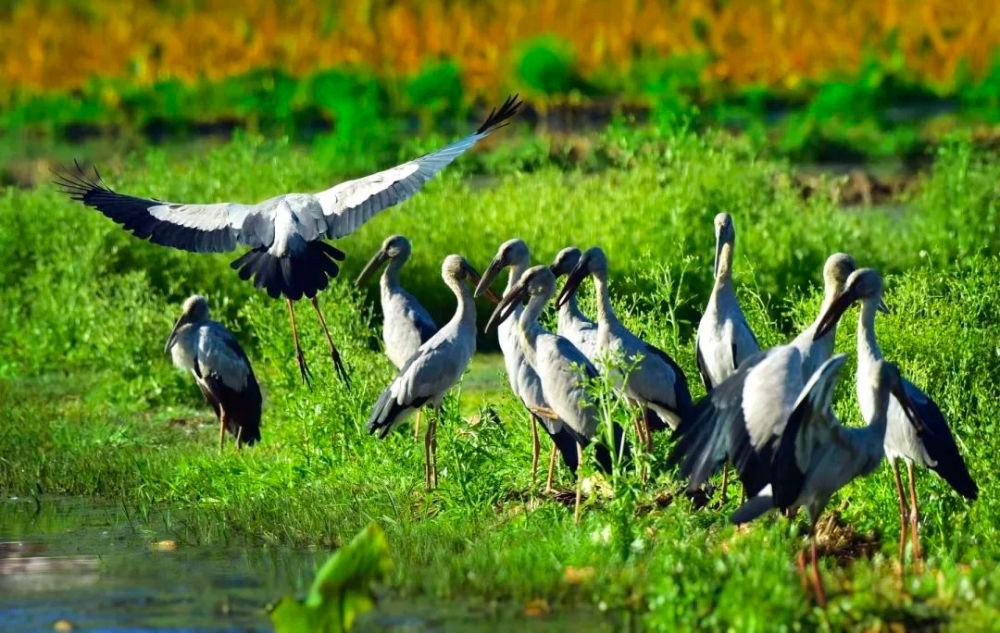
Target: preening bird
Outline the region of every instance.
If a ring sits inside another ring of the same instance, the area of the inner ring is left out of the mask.
[[[561,425],[561,430],[573,439],[576,445],[578,463],[582,463],[582,452],[598,431],[599,418],[591,396],[587,390],[587,381],[598,376],[597,370],[581,351],[566,339],[544,329],[537,321],[546,304],[555,292],[555,277],[548,266],[535,266],[524,272],[517,283],[504,297],[491,316],[486,329],[503,322],[516,315],[515,331],[520,340],[529,363],[535,370],[541,382],[543,396]],[[612,457],[607,448],[599,442],[595,450],[599,463],[606,472],[612,469]],[[616,424],[613,428],[614,450],[625,454],[626,448],[622,430]],[[578,475],[577,482],[575,517],[579,519],[581,496],[581,479]],[[520,308],[525,299],[528,304]]]
[[[517,321],[521,311],[521,304],[514,304],[513,318],[505,319],[497,325],[498,340],[503,354],[507,376],[512,390],[522,402],[531,416],[532,446],[532,487],[535,483],[540,449],[537,427],[541,425],[553,441],[545,492],[551,492],[557,450],[562,453],[564,462],[573,473],[578,466],[576,445],[563,429],[563,422],[554,416],[543,394],[541,379],[527,357],[525,349],[517,330]],[[501,244],[494,258],[485,271],[475,293],[476,297],[485,291],[505,267],[509,269],[505,295],[515,287],[530,264],[530,251],[522,240],[514,238]]]
[[[607,258],[600,248],[594,247],[587,250],[569,276],[559,296],[557,304],[562,307],[587,276],[593,276],[597,298],[598,354],[603,361],[618,353],[631,369],[624,378],[623,391],[627,398],[639,407],[636,420],[636,428],[640,438],[651,448],[652,444],[651,431],[676,427],[692,408],[692,402],[685,376],[679,366],[666,353],[636,336],[619,321],[612,307],[607,282]],[[654,410],[657,416],[643,416],[645,408]]]
[[[920,419],[905,391],[898,369],[890,363],[878,360],[874,366],[872,389],[874,409],[866,427],[857,428],[843,426],[832,412],[833,389],[846,356],[839,354],[825,362],[809,380],[790,413],[773,460],[770,489],[749,500],[734,513],[732,520],[737,524],[751,521],[773,507],[793,511],[804,506],[808,514],[811,556],[812,583],[819,605],[825,606],[825,593],[818,566],[814,527],[833,494],[856,478],[872,473],[880,464],[884,454],[883,444],[887,427],[887,411],[891,393],[914,424],[920,424]],[[804,552],[799,557],[799,570],[804,573]]]
[[[835,332],[832,327],[816,336],[823,315],[842,290],[855,265],[849,256],[840,253],[829,256],[824,267],[825,301],[817,317],[805,331],[788,344],[771,348],[745,360],[731,376],[716,386],[698,403],[675,431],[678,438],[667,465],[680,465],[680,475],[690,478],[690,489],[700,488],[727,460],[736,467],[746,495],[754,496],[770,482],[770,464],[787,420],[788,413],[814,371],[810,371],[808,363],[826,360],[832,352]]]
[[[383,338],[385,354],[397,369],[401,369],[419,347],[436,333],[437,327],[429,313],[412,294],[405,290],[400,284],[399,273],[411,255],[411,244],[404,236],[394,235],[387,238],[356,279],[356,286],[361,285],[384,264],[389,262],[380,278],[380,295],[383,318]]]
[[[746,360],[760,351],[760,347],[742,312],[733,286],[732,267],[735,244],[735,230],[731,216],[721,212],[714,219],[716,240],[713,288],[703,315],[699,323],[696,340],[696,355],[698,367],[706,389],[710,391],[727,378]]]
[[[262,395],[249,360],[234,336],[220,323],[210,320],[207,300],[202,295],[193,295],[184,302],[181,316],[176,322],[166,342],[165,352],[170,353],[174,364],[179,368],[191,372],[200,390],[213,409],[220,423],[219,448],[223,448],[226,431],[235,436],[238,448],[245,444],[252,445],[260,439]]]
[[[58,175],[57,181],[72,198],[97,209],[138,237],[161,245],[194,252],[228,252],[244,244],[252,249],[231,263],[243,280],[254,279],[255,287],[265,289],[272,298],[286,298],[296,355],[302,377],[308,383],[310,373],[298,339],[293,302],[308,297],[317,313],[338,375],[348,384],[348,374],[327,327],[316,297],[339,272],[339,263],[346,255],[323,240],[348,236],[379,212],[412,197],[424,183],[487,135],[506,124],[521,106],[515,95],[491,113],[484,123],[473,133],[444,148],[376,174],[345,182],[318,193],[286,193],[256,204],[223,203],[209,204],[181,204],[117,193],[107,186],[96,171],[90,177],[78,164],[75,172]]]
[[[901,390],[909,402],[905,406],[894,393],[888,404],[888,423],[884,445],[885,453],[892,466],[898,496],[900,516],[899,558],[902,565],[907,537],[907,505],[899,469],[899,459],[906,462],[910,497],[909,518],[913,558],[919,562],[921,558],[918,524],[919,514],[916,491],[914,464],[937,472],[956,492],[973,501],[978,495],[978,487],[969,472],[943,414],[935,402],[921,390],[906,379],[901,377]],[[856,271],[848,278],[844,292],[834,301],[822,319],[817,335],[838,321],[841,315],[855,302],[861,303],[857,331],[857,367],[856,385],[859,404],[864,418],[870,421],[878,407],[878,372],[884,358],[875,335],[875,319],[877,311],[885,311],[882,277],[873,269],[864,268]],[[907,415],[908,407],[917,413],[916,418]]]
[[[590,361],[596,363],[598,351],[598,327],[596,323],[586,317],[578,307],[576,296],[576,288],[568,296],[566,301],[559,307],[558,318],[558,334],[566,338],[585,354]],[[551,270],[557,279],[562,276],[570,274],[577,265],[583,253],[576,247],[567,247],[558,252],[551,266]]]
[[[476,349],[475,307],[472,286],[480,281],[480,276],[464,258],[458,255],[448,255],[442,265],[442,279],[458,299],[454,317],[411,356],[376,402],[367,424],[367,431],[384,439],[393,428],[411,413],[425,406],[439,410],[446,392],[460,379]],[[437,415],[432,415],[425,434],[425,485],[429,490],[437,485],[436,442]],[[490,293],[493,300],[499,299]]]

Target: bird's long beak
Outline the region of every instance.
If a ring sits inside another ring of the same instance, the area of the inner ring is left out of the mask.
[[[880,299],[876,309],[881,312],[890,315],[891,311],[883,299]]]
[[[492,260],[477,284],[473,296],[478,297],[490,289],[489,287],[505,266],[502,257],[499,255]]]
[[[501,300],[491,315],[485,327],[484,332],[490,331],[493,327],[497,326],[508,318],[516,311],[527,292],[527,287],[522,284],[518,284]]]
[[[720,257],[724,241],[721,238],[722,230],[716,230],[716,237],[715,252],[713,268],[713,277],[718,277],[719,263]]]
[[[852,289],[845,289],[833,302],[820,319],[819,325],[814,334],[813,341],[817,340],[827,334],[830,330],[834,328],[843,314],[855,301],[858,297],[857,292]]]
[[[355,286],[358,287],[365,283],[369,278],[382,264],[386,262],[389,258],[384,250],[380,249],[369,261],[358,276],[355,282]]]
[[[569,299],[589,273],[585,263],[585,259],[581,259],[575,268],[570,272],[564,285],[557,299],[556,304],[557,308],[561,308]]]
[[[480,276],[478,272],[467,262],[463,260],[463,268],[466,274],[471,281],[476,284],[476,290],[478,291],[480,287],[484,287],[483,292],[489,301],[495,304],[499,304],[501,300],[492,289],[484,286],[485,277]]]
[[[187,315],[182,315],[175,323],[168,338],[164,349],[164,353],[169,353],[171,347],[175,344],[179,328],[188,322]]]

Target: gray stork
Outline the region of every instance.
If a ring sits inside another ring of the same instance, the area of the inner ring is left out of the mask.
[[[888,403],[888,425],[884,445],[886,455],[892,466],[899,501],[900,523],[899,558],[902,566],[907,536],[907,506],[898,464],[901,458],[907,466],[910,499],[909,518],[913,556],[916,561],[921,561],[918,526],[919,514],[915,483],[915,464],[932,470],[945,480],[955,491],[970,500],[977,499],[978,489],[967,468],[943,414],[935,402],[915,385],[903,378],[900,386],[909,402],[904,406],[895,396]],[[878,406],[878,370],[883,358],[875,333],[876,311],[884,311],[882,279],[876,270],[866,268],[855,271],[848,279],[845,290],[829,308],[821,323],[818,335],[833,324],[854,302],[861,302],[857,331],[857,367],[856,384],[858,400],[864,418],[870,421]],[[907,405],[920,415],[915,421],[907,412]]]
[[[640,438],[648,448],[652,447],[651,431],[676,427],[693,407],[685,376],[679,366],[666,353],[636,336],[619,321],[612,307],[607,284],[607,258],[599,247],[592,247],[585,252],[565,283],[557,303],[561,309],[588,275],[593,277],[597,296],[598,354],[606,361],[612,354],[620,354],[631,369],[624,380],[623,391],[629,400],[641,408],[636,420],[636,428]],[[643,411],[648,408],[655,412],[657,416],[646,416]]]
[[[558,314],[558,334],[566,338],[571,342],[593,362],[596,362],[598,351],[598,325],[586,317],[578,307],[575,289],[568,297],[567,301],[560,306]],[[551,270],[557,279],[564,275],[569,275],[577,265],[582,256],[581,250],[576,247],[567,247],[558,252],[551,266]]]
[[[410,414],[424,406],[439,410],[446,392],[459,381],[476,349],[476,336],[475,307],[471,284],[477,283],[481,277],[462,256],[448,255],[442,265],[442,279],[456,296],[457,306],[454,317],[411,356],[376,402],[367,424],[369,434],[378,433],[383,440],[393,428]],[[425,434],[425,484],[428,490],[437,486],[436,445],[436,416],[432,415]],[[498,299],[490,293],[492,299]]]
[[[696,355],[698,367],[706,389],[710,391],[727,378],[746,360],[760,351],[760,346],[744,316],[735,293],[732,280],[732,265],[735,243],[735,230],[731,216],[721,212],[715,218],[716,246],[715,250],[714,283],[707,306],[698,326],[696,341]]]
[[[161,245],[193,252],[228,252],[244,244],[252,249],[231,263],[243,280],[254,278],[254,284],[275,299],[283,296],[287,304],[296,356],[303,380],[309,383],[310,373],[298,339],[293,303],[305,297],[310,300],[320,320],[337,373],[349,385],[348,374],[330,334],[316,296],[338,272],[344,253],[323,240],[348,236],[376,214],[413,196],[426,182],[472,146],[503,125],[517,112],[520,104],[514,95],[492,112],[483,124],[473,133],[441,149],[395,167],[359,179],[347,181],[319,193],[287,193],[256,204],[223,203],[209,204],[180,204],[116,193],[105,184],[96,170],[91,177],[77,163],[76,171],[58,175],[57,181],[72,198],[98,210],[140,238]]]
[[[536,371],[541,383],[544,398],[562,424],[562,428],[576,443],[577,462],[582,464],[582,452],[598,431],[599,417],[591,396],[587,390],[587,381],[598,377],[597,370],[581,351],[565,338],[547,331],[537,321],[555,291],[555,277],[548,266],[535,266],[524,272],[517,283],[504,297],[491,316],[486,329],[503,322],[516,314],[515,331],[521,342],[528,362]],[[608,473],[612,467],[611,453],[599,441],[595,449],[601,468]],[[624,455],[627,450],[621,428],[616,423],[613,430],[615,449]],[[582,477],[577,476],[575,519],[579,521]],[[526,299],[527,305],[520,307]]]
[[[540,448],[537,427],[541,424],[553,442],[549,463],[546,492],[551,492],[557,450],[561,452],[564,462],[571,471],[575,473],[578,464],[575,443],[563,429],[563,422],[555,416],[544,397],[540,378],[528,359],[516,327],[516,315],[520,315],[521,305],[514,305],[515,319],[506,319],[498,324],[497,331],[498,339],[504,359],[506,371],[511,388],[528,410],[531,417],[532,445],[532,488],[535,484]],[[530,263],[530,251],[522,240],[514,238],[501,244],[494,258],[485,271],[475,293],[478,297],[505,268],[509,268],[505,296],[515,287]]]
[[[357,278],[355,285],[360,287],[384,262],[389,262],[380,279],[380,297],[383,316],[383,338],[385,354],[397,369],[401,369],[418,348],[436,333],[437,327],[429,313],[414,296],[402,287],[399,280],[399,272],[409,258],[412,251],[410,241],[401,235],[394,235],[385,239],[379,250],[366,265]],[[419,434],[420,414],[418,410],[414,430],[415,439]]]
[[[735,372],[739,365],[760,351],[760,346],[744,316],[735,293],[732,280],[732,266],[735,244],[735,229],[731,216],[726,213],[718,213],[714,221],[716,242],[714,264],[714,284],[704,313],[699,323],[696,339],[696,361],[705,387],[708,392]],[[721,502],[725,504],[728,485],[728,461],[723,467],[722,495]]]
[[[262,395],[249,360],[234,336],[220,323],[210,320],[207,300],[202,295],[193,295],[184,302],[181,316],[176,322],[165,345],[165,353],[170,353],[175,366],[192,373],[200,390],[213,409],[219,421],[219,449],[223,449],[226,430],[235,437],[239,449],[244,444],[252,445],[260,439]]]
[[[690,488],[695,489],[704,484],[727,460],[736,467],[746,495],[754,496],[769,483],[769,467],[786,422],[786,412],[801,392],[803,385],[816,372],[808,367],[809,362],[823,363],[832,352],[835,330],[831,327],[816,337],[823,316],[842,290],[848,276],[854,269],[853,258],[837,252],[829,257],[824,265],[825,300],[817,318],[789,344],[774,347],[746,359],[731,376],[716,386],[698,402],[674,433],[679,439],[668,461],[668,466],[681,465],[680,475],[690,478]]]
[[[844,354],[838,354],[824,363],[810,379],[787,416],[787,421],[771,466],[771,489],[749,500],[734,513],[732,520],[737,524],[749,522],[775,506],[792,514],[800,507],[805,507],[809,518],[812,582],[818,604],[824,607],[826,601],[817,561],[815,529],[819,517],[833,494],[856,478],[870,474],[879,466],[883,458],[890,394],[899,402],[905,415],[916,424],[920,424],[920,418],[905,390],[897,366],[880,360],[875,362],[872,378],[873,410],[866,426],[859,428],[843,426],[832,412],[831,404],[838,373],[847,358]],[[800,573],[805,571],[804,551],[798,557]]]

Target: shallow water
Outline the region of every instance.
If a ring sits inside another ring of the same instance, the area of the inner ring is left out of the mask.
[[[140,525],[115,505],[83,498],[8,498],[0,501],[0,630],[12,633],[50,631],[60,619],[69,622],[75,631],[271,631],[265,605],[287,594],[303,594],[316,568],[327,557],[327,552],[255,546],[202,546],[184,543],[182,523],[176,516],[159,515]],[[358,623],[358,631],[454,631],[471,632],[502,630],[539,631],[608,631],[619,627],[596,612],[577,611],[539,618],[523,616],[518,608],[464,604],[442,604],[424,600],[406,601],[385,599]]]

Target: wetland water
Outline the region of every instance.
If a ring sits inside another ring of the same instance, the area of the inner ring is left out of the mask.
[[[69,623],[75,631],[271,631],[265,605],[287,594],[304,594],[316,569],[328,555],[326,551],[252,546],[203,546],[184,543],[182,523],[163,514],[141,524],[131,520],[122,509],[106,502],[80,498],[5,498],[0,501],[0,631],[13,633],[51,631],[60,620]],[[467,604],[436,604],[426,599],[405,600],[382,599],[376,609],[359,621],[356,631],[539,631],[605,632],[619,628],[601,614],[589,610],[566,612],[541,618],[524,616],[518,606],[503,607]]]

